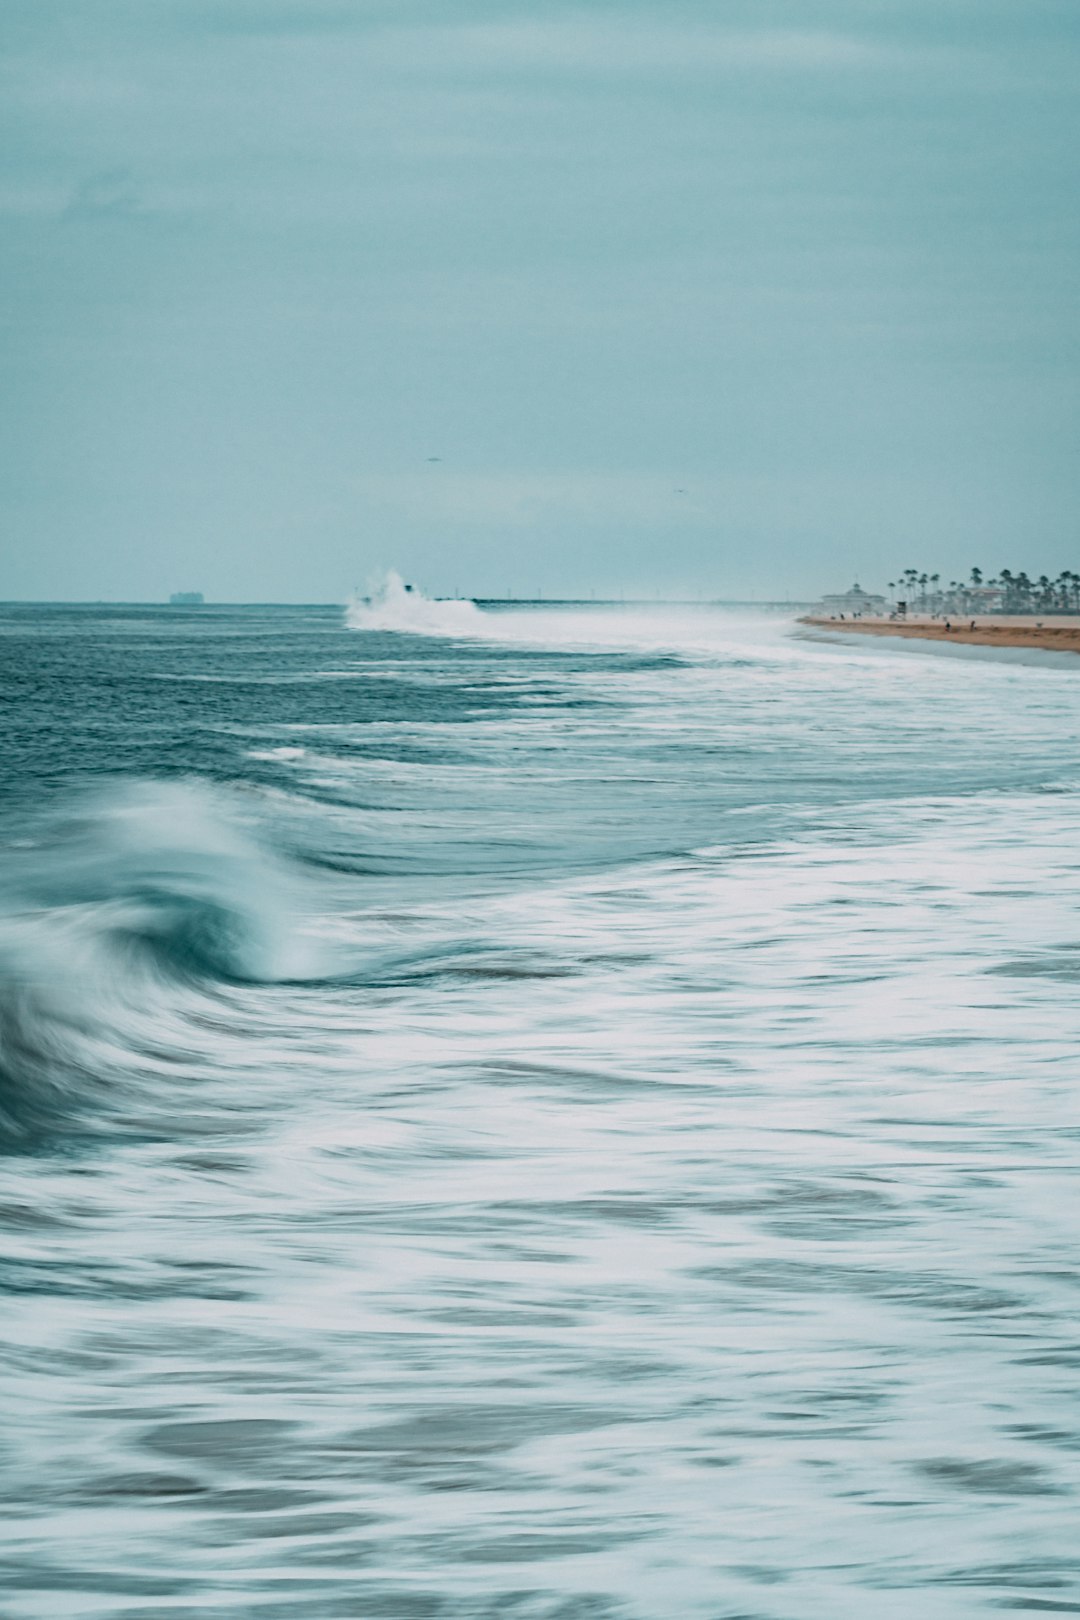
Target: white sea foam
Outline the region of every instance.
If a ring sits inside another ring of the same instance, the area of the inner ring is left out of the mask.
[[[416,586],[406,585],[398,571],[391,570],[372,579],[367,596],[355,598],[346,608],[346,622],[352,630],[392,632],[530,646],[549,646],[583,650],[628,649],[655,652],[683,651],[707,656],[719,650],[730,656],[744,642],[758,652],[764,640],[779,657],[794,653],[783,641],[789,621],[782,616],[734,612],[706,604],[644,603],[549,604],[505,605],[483,611],[470,599],[430,599]]]
[[[395,570],[391,570],[372,581],[367,597],[353,599],[346,609],[347,626],[355,630],[455,637],[485,634],[485,617],[473,601],[462,599],[431,599],[417,588],[406,584]]]
[[[524,608],[513,607],[484,615],[484,635],[490,640],[530,646],[549,646],[575,650],[631,650],[654,653],[687,653],[709,659],[720,653],[727,657],[744,652],[756,658],[767,647],[770,655],[785,658],[790,655],[784,639],[790,621],[781,615],[764,615],[707,605],[667,603],[646,603],[581,605],[571,604],[532,605]]]
[[[356,687],[307,680],[326,652],[325,616],[305,643],[287,609],[257,639],[191,640],[190,667],[233,670],[232,684],[177,705],[169,766],[235,771],[238,789],[151,784],[0,822],[0,956],[10,921],[9,990],[0,1007],[0,1105],[7,1085],[17,1154],[4,1159],[0,1402],[5,1414],[1,1528],[6,1618],[219,1611],[224,1620],[334,1616],[631,1620],[940,1619],[1077,1605],[1075,1333],[1080,737],[1075,674],[784,639],[784,625],[692,608],[554,607],[487,610],[475,637],[354,641]],[[297,933],[290,883],[344,971],[302,984],[262,981]],[[147,757],[145,688],[127,706],[109,665],[110,760]],[[101,1109],[97,1146],[69,1140],[56,1084]],[[58,645],[50,738],[69,717],[73,643]],[[245,752],[302,744],[296,771],[255,770]],[[303,871],[273,853],[282,844],[309,852]],[[110,1122],[112,1088],[131,1100]]]
[[[124,783],[70,804],[40,825],[39,836],[8,860],[0,890],[0,1141],[28,1139],[106,1100],[129,1101],[148,1048],[163,1049],[169,1039],[186,1049],[185,1008],[203,1015],[198,996],[226,984],[258,984],[316,976],[322,966],[316,946],[297,926],[295,883],[287,868],[230,814],[223,797],[201,783]]]

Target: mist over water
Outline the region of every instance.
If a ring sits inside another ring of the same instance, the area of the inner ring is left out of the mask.
[[[0,813],[0,1216],[3,1232],[0,1608],[6,1618],[183,1616],[614,1620],[819,1620],[1080,1612],[1076,1178],[1080,859],[1078,671],[807,640],[789,623],[686,608],[487,609],[426,599],[392,579],[366,601],[341,609],[3,608],[0,643],[10,707]]]
[[[354,599],[346,611],[346,621],[352,629],[368,631],[383,631],[435,635],[483,635],[485,631],[484,619],[475,603],[469,600],[432,600],[411,585],[405,583],[396,571],[391,570],[374,580],[367,596]]]

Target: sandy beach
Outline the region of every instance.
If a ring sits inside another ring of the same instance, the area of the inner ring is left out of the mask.
[[[1080,653],[1080,615],[1028,616],[996,616],[947,622],[939,618],[935,619],[910,617],[900,620],[866,618],[842,620],[830,617],[807,615],[798,620],[802,624],[836,632],[900,637],[1001,647],[1032,648]]]

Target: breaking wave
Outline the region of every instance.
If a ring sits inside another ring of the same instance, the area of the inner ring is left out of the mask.
[[[71,1115],[123,1091],[142,1059],[175,1061],[185,1041],[185,1010],[195,1010],[190,998],[226,988],[310,977],[318,971],[311,946],[298,929],[293,880],[286,866],[242,827],[221,796],[198,784],[135,783],[96,793],[36,828],[36,836],[9,850],[0,895],[0,1144],[23,1145],[49,1129],[59,1114]]]
[[[706,605],[669,603],[651,604],[614,602],[581,604],[535,602],[513,605],[508,600],[493,611],[484,611],[471,599],[431,599],[392,569],[372,580],[367,596],[355,598],[346,608],[346,626],[357,631],[390,632],[564,650],[611,652],[633,651],[680,657],[686,655],[729,663],[744,643],[758,658],[762,640],[768,638],[772,656],[788,660],[792,655],[784,640],[786,620],[731,614]]]
[[[396,571],[391,570],[373,582],[366,597],[356,599],[346,608],[346,622],[350,628],[361,631],[375,631],[455,637],[485,634],[487,629],[485,616],[473,601],[461,599],[430,599],[415,587],[406,584]]]

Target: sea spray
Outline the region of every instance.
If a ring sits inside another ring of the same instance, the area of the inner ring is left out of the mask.
[[[465,599],[431,599],[418,589],[405,583],[396,571],[390,570],[374,579],[369,586],[369,595],[350,602],[346,611],[347,624],[354,630],[393,632],[454,637],[484,635],[487,628],[486,618],[473,601]]]
[[[727,662],[732,654],[733,626],[738,623],[744,631],[748,622],[697,604],[592,603],[588,606],[559,602],[519,604],[504,602],[494,611],[481,610],[472,599],[431,599],[414,585],[406,584],[396,569],[374,575],[364,596],[356,596],[346,607],[346,624],[350,629],[512,644],[549,649],[562,647],[585,651],[617,649],[676,655],[689,652],[719,655]],[[765,633],[776,644],[780,643],[781,622],[775,619],[754,623],[755,642]]]

